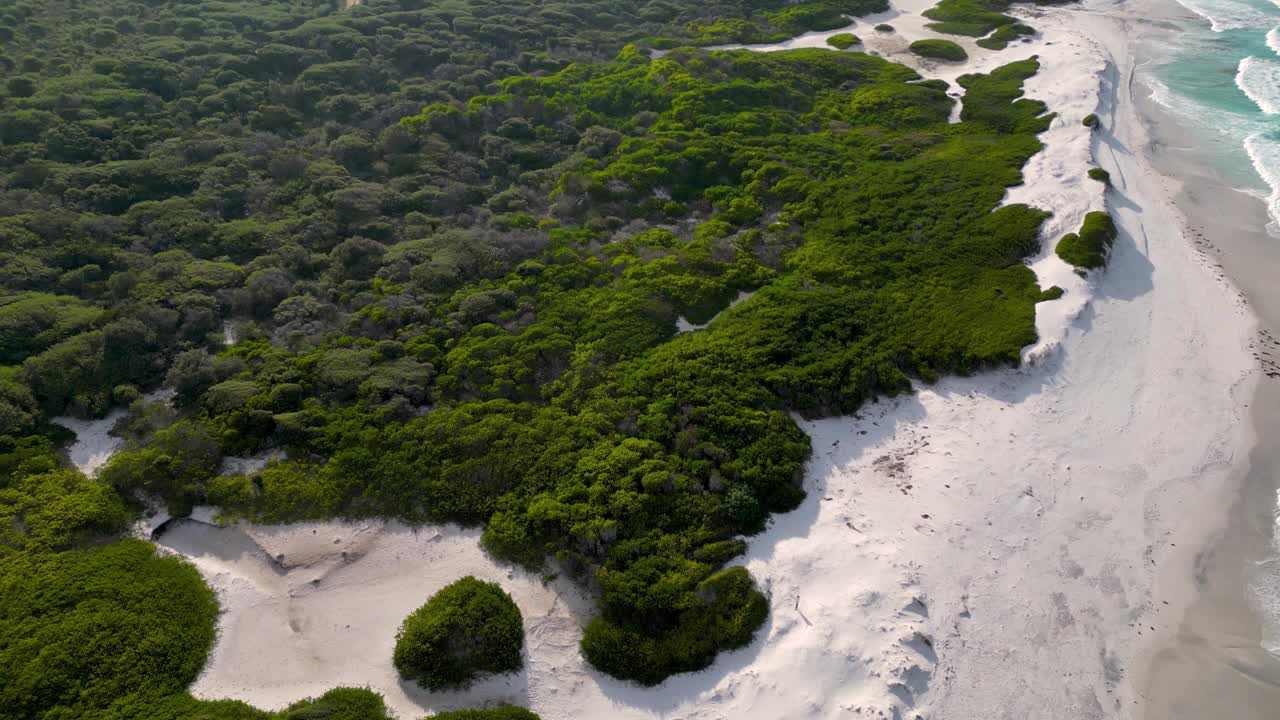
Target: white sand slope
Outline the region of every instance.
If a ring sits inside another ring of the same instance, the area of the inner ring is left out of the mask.
[[[806,720],[834,718],[1082,719],[1131,716],[1139,705],[1130,681],[1139,670],[1144,636],[1177,620],[1187,594],[1174,587],[1153,591],[1157,569],[1188,560],[1224,508],[1226,469],[1250,444],[1239,410],[1256,375],[1247,347],[1254,322],[1236,295],[1193,250],[1164,185],[1143,160],[1145,138],[1126,101],[1129,57],[1121,23],[1079,8],[1036,9],[1037,39],[994,54],[965,42],[973,58],[964,67],[930,65],[900,54],[907,41],[930,34],[912,3],[890,14],[899,34],[879,38],[866,22],[854,29],[874,49],[945,78],[1038,54],[1043,67],[1027,92],[1060,113],[1009,202],[1027,202],[1056,212],[1044,234],[1049,241],[1077,227],[1085,211],[1108,206],[1122,230],[1109,269],[1086,282],[1046,251],[1032,265],[1043,282],[1066,288],[1064,299],[1038,306],[1039,344],[1027,350],[1025,368],[943,381],[914,395],[876,404],[857,417],[802,423],[814,440],[805,503],[751,540],[746,564],[771,598],[771,618],[750,647],[722,655],[712,668],[646,689],[612,680],[586,667],[576,648],[590,603],[562,579],[545,588],[539,578],[494,564],[479,551],[475,530],[327,523],[285,529],[178,524],[160,542],[192,558],[218,591],[225,607],[213,656],[192,690],[201,697],[235,697],[272,709],[339,684],[371,686],[405,719],[456,707],[518,701],[550,720],[652,718]],[[521,605],[528,633],[526,671],[458,693],[427,693],[398,681],[390,661],[396,626],[431,593],[465,573],[501,582]],[[1116,188],[1106,196],[1083,174],[1092,163],[1110,170]],[[1097,110],[1104,129],[1090,135],[1079,118]]]

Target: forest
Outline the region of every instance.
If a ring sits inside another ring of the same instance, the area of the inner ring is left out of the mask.
[[[669,2],[372,0],[343,11],[314,0],[44,2],[4,0],[0,12],[0,420],[0,696],[21,718],[266,717],[241,703],[205,703],[183,693],[211,646],[216,603],[192,568],[118,536],[142,506],[162,504],[179,517],[198,504],[217,505],[228,517],[270,522],[370,517],[480,525],[490,554],[533,569],[550,561],[599,592],[599,615],[586,627],[582,653],[599,670],[645,684],[708,666],[719,652],[748,644],[767,616],[767,601],[745,568],[731,564],[772,515],[798,506],[810,443],[793,418],[853,413],[865,402],[941,376],[1018,363],[1020,348],[1034,341],[1034,304],[1043,298],[1025,259],[1038,250],[1043,210],[1000,203],[1050,121],[1043,104],[1020,96],[1035,59],[959,79],[965,102],[957,124],[946,84],[869,54],[817,49],[768,54],[695,48],[845,27],[850,17],[884,9],[883,0]],[[129,443],[92,479],[64,466],[54,450],[70,438],[52,417],[99,417],[115,406],[130,408],[117,430]],[[165,667],[38,655],[23,634],[62,635],[107,656],[113,645],[172,633]],[[82,623],[43,612],[25,577],[102,616]],[[280,448],[289,458],[247,477],[219,475],[221,458]],[[298,717],[334,717],[369,698],[344,689]],[[142,393],[169,387],[173,401],[148,403]],[[677,319],[711,324],[677,334]],[[146,591],[162,575],[175,578],[161,593]]]

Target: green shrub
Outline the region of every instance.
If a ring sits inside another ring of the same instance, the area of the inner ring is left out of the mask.
[[[895,31],[895,29],[892,25],[885,23],[881,23],[874,26],[874,29],[879,32],[891,33]]]
[[[1010,0],[941,0],[936,6],[923,12],[924,17],[936,21],[927,25],[931,29],[938,32],[976,37],[981,37],[1004,25],[1012,24],[1017,21],[1003,12],[1009,8]]]
[[[1103,267],[1106,263],[1107,257],[1117,235],[1117,230],[1109,213],[1098,211],[1087,213],[1078,233],[1069,233],[1059,241],[1056,251],[1060,258],[1077,268],[1090,269]]]
[[[844,50],[861,43],[861,40],[855,35],[851,33],[841,33],[832,36],[827,39],[827,44],[840,50]]]
[[[467,576],[438,591],[421,607],[405,619],[397,635],[393,659],[400,676],[431,689],[466,687],[480,674],[513,672],[522,668],[523,626],[519,610],[508,594],[498,585]]]
[[[1099,119],[1097,115],[1091,112],[1082,119],[1082,124],[1087,127],[1092,128],[1098,127],[1099,123]]]
[[[1059,286],[1055,285],[1042,291],[1037,298],[1037,302],[1042,302],[1055,300],[1060,298],[1065,294],[1065,290]]]
[[[1025,60],[1007,64],[986,75],[962,75],[956,80],[966,91],[961,112],[962,120],[986,123],[1005,132],[1024,133],[1040,133],[1047,129],[1052,119],[1053,114],[1046,114],[1047,106],[1041,101],[1023,98],[1023,81],[1036,73],[1039,68],[1038,58],[1033,57]]]
[[[944,60],[954,62],[961,62],[967,60],[968,56],[966,51],[959,45],[949,40],[937,39],[926,39],[912,42],[909,47],[913,53],[922,57]]]
[[[997,50],[1004,49],[1011,42],[1020,37],[1033,35],[1036,31],[1032,27],[1019,23],[1005,24],[998,28],[989,36],[977,40],[976,44],[986,49]]]
[[[1087,174],[1089,178],[1103,183],[1109,185],[1110,183],[1110,175],[1106,170],[1096,167],[1088,169]]]
[[[176,558],[158,555],[153,545],[137,540],[128,539],[101,546],[58,553],[17,553],[0,562],[0,705],[9,718],[91,717],[124,698],[135,697],[146,703],[183,690],[198,676],[214,639],[214,623],[218,610],[216,598],[192,566]]]
[[[768,614],[768,602],[757,590],[745,568],[733,567],[713,575],[700,583],[694,594],[696,601],[681,614],[675,627],[657,638],[639,628],[616,624],[607,617],[596,618],[586,626],[582,643],[583,655],[596,667],[616,677],[634,680],[645,685],[655,685],[672,674],[700,670],[710,665],[719,651],[748,645]]]
[[[197,699],[186,693],[176,694],[160,699],[133,696],[122,699],[105,712],[92,716],[93,720],[395,720],[394,715],[389,712],[381,695],[365,688],[345,688],[339,687],[328,691],[319,697],[302,700],[291,704],[285,709],[274,712],[263,711],[242,702],[224,700],[210,701]]]

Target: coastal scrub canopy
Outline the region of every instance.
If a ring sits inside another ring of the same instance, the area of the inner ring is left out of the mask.
[[[519,610],[508,594],[498,585],[467,576],[439,590],[422,606],[405,619],[397,635],[393,659],[401,677],[432,689],[466,686],[481,674],[514,672],[522,668],[523,624]]]
[[[721,651],[752,642],[769,604],[737,557],[774,514],[798,507],[810,443],[793,418],[855,412],[865,401],[910,390],[914,381],[1012,363],[1035,337],[1036,278],[1023,261],[1037,250],[1042,210],[1002,203],[1048,122],[1043,104],[1020,96],[1034,60],[959,79],[965,102],[958,124],[945,86],[878,57],[818,48],[766,54],[686,47],[847,26],[849,16],[887,7],[883,0],[701,2],[586,0],[568,7],[521,0],[369,0],[340,13],[329,0],[51,3],[17,0],[1,12],[0,172],[0,330],[7,339],[0,362],[0,451],[62,437],[47,421],[61,413],[93,418],[162,384],[173,391],[173,408],[155,412],[139,401],[126,418],[129,442],[92,483],[80,476],[25,471],[2,502],[13,529],[30,522],[32,533],[5,539],[9,551],[47,558],[111,535],[127,520],[124,500],[161,499],[179,516],[200,502],[262,522],[375,516],[484,526],[483,545],[497,557],[536,569],[549,557],[600,593],[582,651],[600,669],[645,683],[708,666]],[[286,448],[290,457],[246,478],[219,475],[222,457]],[[42,499],[65,493],[67,514],[38,512]],[[679,320],[702,325],[706,328],[677,334]]]
[[[1104,267],[1112,246],[1117,236],[1117,230],[1112,219],[1108,213],[1101,211],[1094,211],[1086,215],[1078,233],[1069,233],[1059,240],[1055,251],[1061,259],[1080,269],[1092,269]]]

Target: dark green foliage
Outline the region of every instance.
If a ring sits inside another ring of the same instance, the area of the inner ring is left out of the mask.
[[[1061,298],[1065,293],[1065,289],[1055,285],[1041,292],[1038,298],[1038,302],[1052,301]]]
[[[1110,176],[1108,172],[1101,168],[1093,167],[1088,170],[1087,174],[1089,178],[1103,183],[1109,185],[1110,183]]]
[[[45,552],[62,549],[119,532],[127,525],[128,515],[122,502],[109,485],[90,480],[76,470],[59,467],[50,443],[43,438],[31,437],[17,442],[0,453],[0,565],[9,551],[24,550]]]
[[[928,24],[929,28],[938,32],[976,37],[981,37],[1004,25],[1016,23],[1015,19],[1003,13],[1011,3],[1007,0],[941,0],[936,6],[924,12],[924,16],[936,22]]]
[[[526,709],[513,706],[501,706],[486,710],[462,710],[439,713],[430,717],[436,720],[540,720],[539,716]]]
[[[123,702],[148,702],[182,690],[196,677],[213,642],[217,603],[194,568],[178,559],[158,556],[151,545],[137,540],[120,540],[112,544],[54,554],[17,552],[0,563],[0,679],[0,704],[10,718],[87,717]]]
[[[968,59],[967,52],[959,45],[951,41],[940,39],[925,39],[912,42],[909,47],[912,52],[922,57],[944,60],[954,62],[962,62]]]
[[[1034,336],[1035,278],[1022,259],[1035,252],[1042,212],[1019,205],[996,210],[1047,123],[1041,104],[1018,97],[1034,62],[966,78],[963,122],[951,125],[947,86],[875,57],[814,49],[765,55],[676,49],[657,60],[628,40],[666,47],[766,39],[849,23],[846,16],[886,9],[884,0],[649,2],[594,0],[564,7],[514,0],[371,0],[342,13],[329,0],[35,4],[4,49],[14,68],[0,101],[0,300],[21,305],[0,374],[0,434],[33,435],[56,413],[97,414],[163,382],[176,391],[173,414],[131,417],[132,444],[101,472],[110,489],[162,498],[179,514],[198,501],[261,520],[383,516],[484,525],[484,546],[501,558],[537,567],[550,555],[601,590],[601,618],[590,631],[592,660],[642,681],[707,664],[718,650],[750,642],[765,603],[743,570],[726,567],[772,514],[796,507],[809,443],[790,416],[853,412],[875,396],[909,391],[912,380],[1012,363]],[[43,479],[10,505],[57,491],[98,510],[43,523],[41,548],[92,539],[116,520],[104,486],[69,476]],[[217,478],[220,456],[286,447],[291,458],[250,477]],[[642,648],[651,665],[637,671],[611,649]],[[242,704],[201,704],[199,712],[252,717]],[[178,694],[148,707],[198,717]],[[677,317],[711,326],[676,336]],[[237,343],[222,347],[222,324],[234,320]],[[717,316],[742,291],[754,296]]]
[[[405,619],[397,635],[393,660],[401,677],[432,689],[465,687],[482,674],[515,672],[522,667],[523,625],[519,610],[508,594],[498,585],[467,576],[443,588]]]
[[[891,33],[895,30],[893,26],[889,24],[885,23],[881,23],[874,26],[874,29],[879,32]]]
[[[840,33],[827,38],[827,44],[838,49],[843,50],[858,44],[861,44],[861,40],[855,35],[851,33]]]
[[[733,567],[711,576],[697,585],[692,603],[684,609],[672,630],[657,638],[611,622],[609,613],[590,622],[585,629],[582,647],[585,656],[595,666],[616,677],[631,679],[646,685],[656,684],[672,674],[700,670],[710,665],[719,651],[746,646],[767,616],[768,606],[766,599],[759,593],[745,568]],[[654,589],[637,587],[630,590],[637,594],[652,594]]]
[[[1098,127],[1099,123],[1099,119],[1097,115],[1091,112],[1082,119],[1082,124],[1087,127],[1092,128]]]
[[[976,44],[986,49],[999,50],[1006,48],[1009,43],[1021,37],[1034,35],[1036,31],[1032,27],[1019,23],[1012,23],[1000,26],[991,35],[977,40]]]
[[[179,517],[189,513],[192,506],[206,500],[205,489],[217,471],[221,456],[217,443],[202,425],[187,420],[158,432],[145,447],[131,446],[115,454],[98,475],[101,480],[127,493],[158,497],[166,502],[171,512]]]
[[[963,75],[956,80],[967,91],[961,113],[962,120],[986,123],[1004,132],[1023,133],[1039,133],[1047,129],[1052,119],[1053,114],[1046,114],[1047,107],[1043,102],[1022,97],[1022,84],[1025,79],[1035,74],[1039,68],[1038,60],[1033,57],[1026,60],[1013,63],[998,68],[988,75]]]
[[[1069,233],[1061,239],[1056,247],[1056,251],[1060,258],[1077,268],[1092,269],[1105,266],[1108,254],[1117,236],[1117,231],[1113,221],[1107,212],[1095,211],[1087,214],[1078,233]]]

